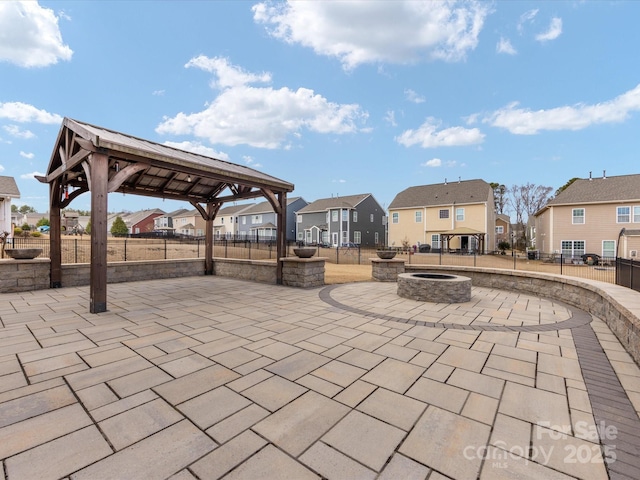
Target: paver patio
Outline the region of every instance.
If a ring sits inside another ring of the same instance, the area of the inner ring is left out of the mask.
[[[394,283],[363,282],[304,290],[212,276],[161,280],[109,285],[108,312],[88,314],[88,288],[66,288],[0,295],[0,459],[5,479],[248,479],[259,478],[396,479],[569,479],[640,479],[640,370],[604,323],[586,313],[546,299],[474,286],[470,302],[450,305],[418,302],[398,297]]]

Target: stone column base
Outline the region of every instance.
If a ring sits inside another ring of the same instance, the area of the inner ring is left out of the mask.
[[[283,263],[282,281],[283,285],[296,287],[307,288],[322,286],[324,285],[325,265],[325,258],[321,257],[304,258],[292,257],[286,257],[281,259]]]
[[[372,279],[377,281],[388,282],[396,282],[399,274],[405,273],[405,260],[401,259],[388,259],[371,258],[372,270]]]

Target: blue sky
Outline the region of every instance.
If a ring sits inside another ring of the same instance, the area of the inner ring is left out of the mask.
[[[15,176],[22,196],[18,203],[48,211],[48,187],[32,177],[46,171],[63,116],[255,168],[295,184],[293,195],[311,201],[332,196],[371,193],[386,208],[398,192],[410,186],[478,178],[511,186],[529,183],[558,188],[574,177],[640,173],[640,55],[639,1],[457,2],[374,1],[274,2],[246,1],[0,1],[0,175]],[[110,212],[157,207],[168,211],[188,205],[156,199],[112,194],[109,198]],[[90,209],[86,193],[69,206],[76,209]]]

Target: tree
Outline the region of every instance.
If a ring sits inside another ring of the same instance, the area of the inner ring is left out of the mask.
[[[551,198],[551,194],[552,188],[528,183],[520,186],[514,185],[508,190],[509,196],[509,203],[515,214],[516,218],[516,231],[520,234],[515,243],[520,247],[525,247],[527,244],[526,232],[527,234],[526,224],[529,218],[542,208]]]
[[[113,236],[125,236],[129,233],[128,228],[126,224],[120,216],[117,216],[112,225],[110,232]]]
[[[32,213],[36,213],[36,210],[32,207],[27,205],[23,205],[19,207],[18,211],[23,214]]]
[[[505,209],[508,201],[507,196],[507,189],[505,185],[491,182],[490,185],[493,188],[494,204],[496,214],[504,214]]]
[[[86,234],[90,235],[91,233],[91,221],[89,220],[86,227],[85,232]]]
[[[37,227],[46,226],[50,226],[50,221],[47,219],[43,217],[36,223],[36,229]]]

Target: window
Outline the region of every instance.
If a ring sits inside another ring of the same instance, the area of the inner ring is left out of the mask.
[[[370,222],[373,223],[374,221],[374,214],[370,214]]]
[[[615,241],[611,240],[603,240],[602,245],[602,256],[606,258],[612,258],[616,256],[616,246]]]
[[[342,233],[342,243],[347,243],[348,241],[348,232],[344,231]]]
[[[495,233],[499,235],[503,234],[504,232],[504,227],[501,225],[495,227]]]
[[[302,216],[300,215],[295,216],[297,217],[297,223],[302,223]]]
[[[562,256],[579,257],[585,253],[585,241],[579,240],[581,241],[573,240],[564,240],[561,242]]]
[[[394,212],[393,214],[392,212],[392,223],[394,224],[398,224],[399,222],[399,214],[398,212]]]
[[[630,207],[626,206],[628,207],[617,207],[617,223],[629,223],[630,221]]]
[[[585,209],[583,208],[577,208],[572,210],[572,223],[575,224],[584,224],[585,222]]]
[[[431,237],[431,243],[432,249],[439,249],[440,247],[440,235],[438,234],[432,234]]]
[[[224,217],[221,217],[220,221],[221,219],[221,224],[224,224]]]
[[[439,210],[439,218],[442,219],[448,219],[449,217],[449,210],[447,209],[443,209]]]
[[[354,243],[359,244],[361,244],[361,232],[359,231],[354,231],[353,233]]]
[[[298,235],[297,233],[298,240],[303,240],[303,232],[298,232]]]
[[[356,223],[357,223],[358,219],[358,212],[354,210],[353,213],[353,222]]]
[[[464,208],[457,208],[456,211],[456,221],[464,221]]]
[[[245,225],[246,225],[246,218],[244,215],[242,218],[242,224]]]
[[[379,232],[374,232],[374,244],[377,245],[379,244]]]
[[[640,206],[634,206],[633,209],[633,222],[635,223],[639,223],[640,221]]]
[[[415,222],[418,223],[422,223],[422,211],[415,211]]]
[[[332,214],[332,222],[338,222],[339,218],[339,212],[336,210],[335,210],[331,212]]]
[[[254,215],[252,218],[252,224],[261,224],[262,222],[262,216],[260,215]]]
[[[342,210],[342,220],[344,221],[348,221],[348,210]]]
[[[326,213],[326,222],[329,223],[330,219],[330,214],[328,210]]]

